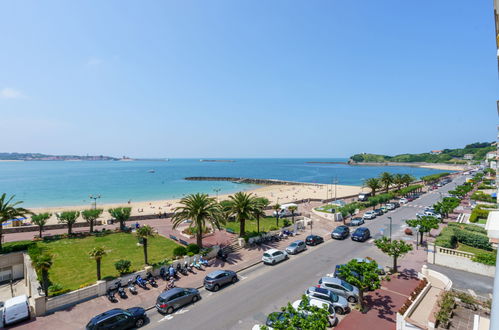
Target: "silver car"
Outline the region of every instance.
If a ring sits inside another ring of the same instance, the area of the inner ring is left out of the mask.
[[[368,211],[364,213],[363,218],[364,219],[371,220],[375,218],[376,218],[376,213],[373,211]]]
[[[309,305],[311,306],[315,306],[319,308],[323,308],[325,304],[326,305],[328,306],[329,315],[328,316],[328,327],[334,327],[338,322],[334,309],[330,303],[325,302],[321,300],[313,299],[314,298],[310,299],[309,300]],[[298,301],[293,302],[292,307],[296,309],[294,310],[301,311],[304,315],[308,315],[310,312],[303,310],[304,305],[301,300],[296,300]]]
[[[204,287],[208,290],[218,291],[221,286],[231,283],[236,283],[238,280],[237,274],[233,271],[229,270],[215,270],[206,276],[204,280]]]
[[[286,260],[289,258],[287,253],[283,251],[275,249],[270,249],[266,251],[265,251],[262,257],[262,259],[263,263],[267,264],[271,264],[273,265],[284,260]]]
[[[365,223],[363,218],[359,217],[355,217],[357,218],[353,218],[350,223],[353,226],[359,226]]]
[[[347,299],[349,303],[354,303],[358,301],[359,297],[359,289],[356,287],[338,278],[332,277],[322,277],[319,281],[319,286],[326,289],[330,290],[338,295],[343,297]]]
[[[158,297],[156,303],[156,309],[161,313],[171,314],[175,310],[180,308],[188,304],[197,302],[200,298],[199,290],[192,288],[174,288],[161,293]]]
[[[307,249],[307,247],[304,241],[302,240],[297,240],[289,245],[285,250],[288,254],[296,254]]]
[[[332,305],[336,313],[341,315],[350,312],[350,308],[348,302],[344,297],[340,296],[331,290],[327,288],[315,287],[310,287],[306,290],[305,294],[310,298],[316,299]]]

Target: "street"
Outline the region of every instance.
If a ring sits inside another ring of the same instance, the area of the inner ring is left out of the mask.
[[[363,243],[354,242],[349,237],[343,241],[329,240],[298,255],[290,256],[289,260],[274,266],[260,264],[239,273],[240,281],[233,285],[228,286],[215,293],[201,289],[202,300],[193,305],[189,305],[171,315],[165,316],[157,313],[155,309],[148,311],[150,321],[145,328],[156,329],[164,328],[185,329],[250,329],[256,324],[264,324],[268,314],[278,310],[287,303],[300,299],[307,287],[317,284],[320,277],[332,272],[335,265],[347,262],[353,258],[370,256],[383,266],[391,266],[391,259],[379,251],[373,244],[373,240],[382,236],[381,230],[385,235],[389,235],[389,222],[388,217],[392,217],[392,237],[396,239],[406,239],[415,240],[415,236],[409,237],[404,234],[405,220],[414,218],[416,213],[438,201],[443,193],[453,189],[456,183],[460,184],[465,180],[461,177],[456,179],[451,183],[437,190],[423,195],[415,201],[388,213],[373,220],[367,220],[365,226],[370,229],[373,238]]]

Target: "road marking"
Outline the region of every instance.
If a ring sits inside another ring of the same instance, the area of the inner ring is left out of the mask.
[[[371,239],[366,242],[370,243],[373,243],[374,241],[374,239]]]
[[[158,321],[158,323],[166,320],[170,320],[174,317],[171,315],[167,315],[165,316],[161,319]]]
[[[178,310],[175,314],[181,314],[185,313],[189,311],[188,309],[182,309]]]
[[[243,280],[248,278],[245,276],[239,275],[239,280]]]

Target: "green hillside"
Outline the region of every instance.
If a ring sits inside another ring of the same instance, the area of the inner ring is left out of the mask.
[[[441,154],[422,153],[416,154],[401,154],[393,156],[370,154],[365,153],[363,154],[356,154],[350,157],[351,162],[416,162],[439,163],[451,163],[462,162],[465,154],[473,154],[473,160],[479,161],[485,159],[485,156],[488,152],[496,150],[496,146],[489,142],[477,143],[479,142],[467,145],[463,148],[453,149],[444,149]]]

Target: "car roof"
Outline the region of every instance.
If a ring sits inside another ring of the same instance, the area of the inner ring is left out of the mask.
[[[330,283],[341,284],[341,279],[334,277],[323,277],[321,278],[322,282],[326,282]]]
[[[349,229],[348,226],[342,225],[341,225],[337,227],[336,226],[335,230],[338,229]]]
[[[309,287],[308,291],[316,292],[319,293],[327,295],[330,295],[330,291],[326,289],[313,286],[311,287]]]
[[[370,230],[366,227],[359,227],[355,230],[358,231],[367,231]]]
[[[212,272],[207,275],[209,277],[215,277],[219,275],[220,274],[225,273],[225,271],[223,270],[216,270]]]
[[[176,287],[163,292],[160,295],[160,297],[164,298],[169,297],[174,294],[184,291],[184,289],[179,287]]]
[[[22,303],[24,303],[28,301],[28,297],[25,295],[21,295],[9,299],[5,301],[4,307],[8,308],[9,307]]]
[[[123,312],[123,309],[117,308],[113,309],[112,309],[105,312],[97,315],[93,317],[90,321],[91,322],[97,322],[115,315]]]
[[[272,253],[280,251],[280,250],[272,248],[273,249],[270,249],[264,252],[265,253]]]

